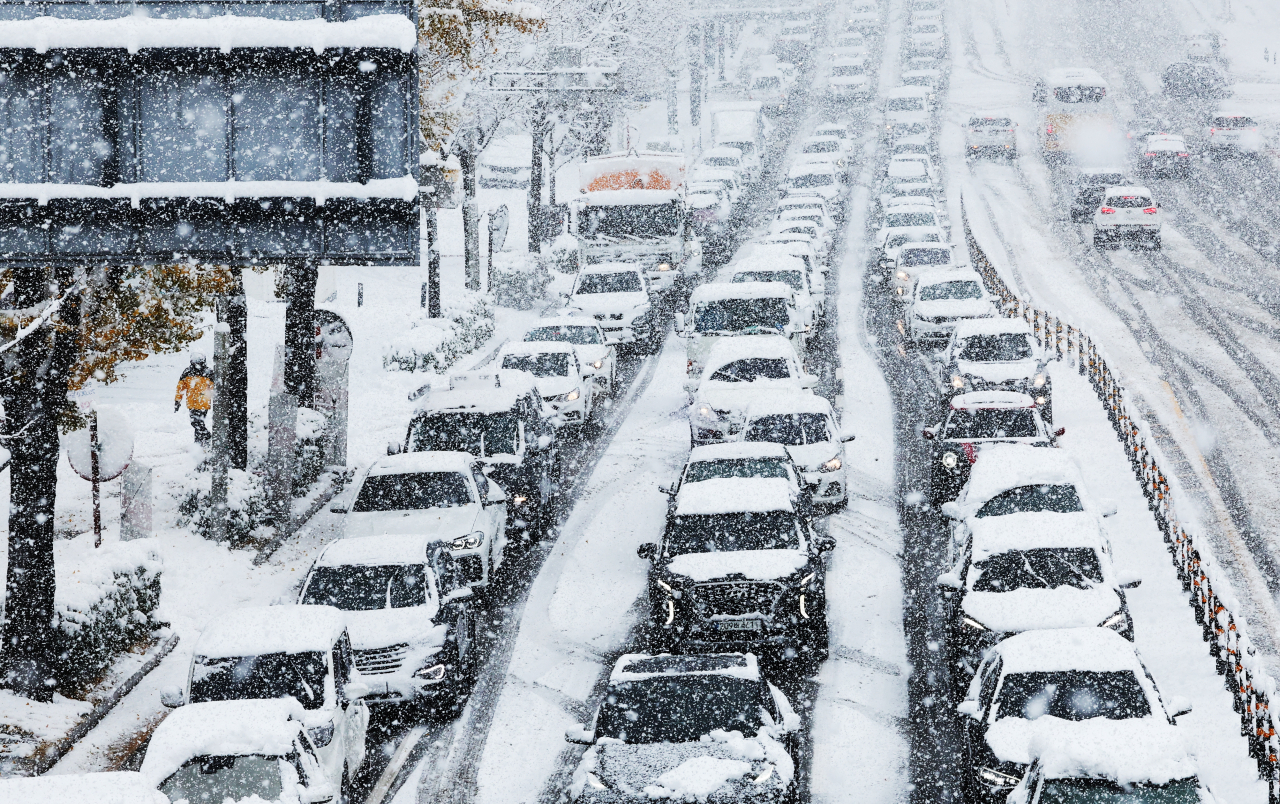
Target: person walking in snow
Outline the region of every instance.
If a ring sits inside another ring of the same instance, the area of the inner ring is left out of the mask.
[[[175,397],[175,413],[179,410],[184,396],[195,438],[195,442],[204,448],[208,446],[211,436],[206,424],[206,416],[211,406],[211,400],[214,384],[211,374],[206,365],[204,353],[192,352],[190,364],[183,372],[177,386]]]

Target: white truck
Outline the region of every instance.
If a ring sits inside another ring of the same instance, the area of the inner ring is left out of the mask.
[[[685,163],[682,155],[631,151],[590,158],[579,166],[579,195],[571,205],[571,230],[578,240],[580,265],[613,262],[632,263],[643,267],[653,289],[664,290],[673,286],[678,276],[693,278],[700,276],[702,269],[702,247],[695,235],[685,201]]]
[[[738,148],[742,153],[743,180],[751,184],[760,178],[766,146],[766,125],[761,103],[751,101],[715,103],[710,109],[714,145]]]

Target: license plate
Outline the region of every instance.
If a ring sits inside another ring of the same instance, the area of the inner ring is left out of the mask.
[[[757,619],[748,619],[744,620],[726,620],[716,621],[714,624],[717,631],[755,631],[757,632],[761,630],[761,621]]]

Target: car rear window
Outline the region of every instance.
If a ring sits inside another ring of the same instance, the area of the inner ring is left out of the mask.
[[[586,274],[581,276],[575,293],[627,293],[643,291],[643,285],[638,272],[623,271],[614,273]]]
[[[1121,209],[1145,208],[1152,205],[1152,199],[1148,196],[1134,195],[1127,195],[1123,196],[1107,196],[1105,206]]]
[[[980,286],[976,281],[968,280],[956,280],[931,284],[921,288],[919,296],[920,300],[927,301],[981,299],[983,294]]]
[[[995,496],[982,505],[975,516],[979,517],[1000,516],[1025,512],[1058,512],[1065,513],[1080,512],[1084,510],[1075,487],[1069,484],[1045,484],[1022,486],[1010,489]]]
[[[923,98],[893,98],[888,100],[886,110],[893,112],[906,112],[925,111]]]
[[[900,254],[899,263],[904,267],[910,267],[936,265],[945,265],[950,262],[951,254],[950,249],[938,248],[936,249],[910,249]]]
[[[1215,128],[1225,128],[1229,129],[1240,128],[1251,128],[1256,126],[1256,122],[1252,118],[1243,116],[1223,116],[1213,118],[1210,125]]]
[[[742,458],[740,459],[722,459],[711,461],[698,461],[689,464],[684,480],[685,484],[715,479],[746,478],[777,478],[787,480],[790,476],[784,458]]]
[[[1116,720],[1151,716],[1151,709],[1144,691],[1133,671],[1080,671],[1011,673],[1006,676],[996,701],[998,707],[996,719],[1011,717],[1033,720],[1048,714],[1065,720],[1079,721],[1099,717]]]
[[[1004,117],[980,118],[976,117],[970,119],[969,126],[976,128],[982,127],[1009,128],[1012,124],[1010,118]]]
[[[983,362],[1017,361],[1032,357],[1032,348],[1027,334],[1020,333],[973,334],[963,340],[963,347],[956,357],[960,360]]]
[[[786,379],[790,377],[789,368],[784,358],[745,358],[723,365],[710,375],[710,379],[714,381],[729,382],[753,382],[759,379]]]
[[[935,219],[933,214],[929,212],[894,212],[886,215],[885,227],[896,228],[920,226],[935,226]]]

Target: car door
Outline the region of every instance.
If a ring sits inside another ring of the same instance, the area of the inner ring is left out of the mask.
[[[356,674],[353,652],[348,634],[344,631],[331,652],[338,711],[335,716],[335,732],[342,730],[344,757],[352,775],[364,759],[369,714],[367,705],[360,699],[352,700],[347,696],[346,685],[354,680]]]
[[[488,540],[489,548],[487,576],[491,576],[493,571],[501,564],[505,539],[505,527],[507,512],[507,498],[501,487],[487,478],[478,464],[472,466],[471,471],[481,505],[479,520]]]
[[[453,557],[446,549],[440,548],[433,555],[432,566],[439,588],[440,599],[442,604],[438,622],[449,623],[457,651],[457,660],[460,667],[468,666],[473,660],[473,646],[474,632],[470,602],[469,598],[448,600],[451,594],[461,588],[461,574]]]

